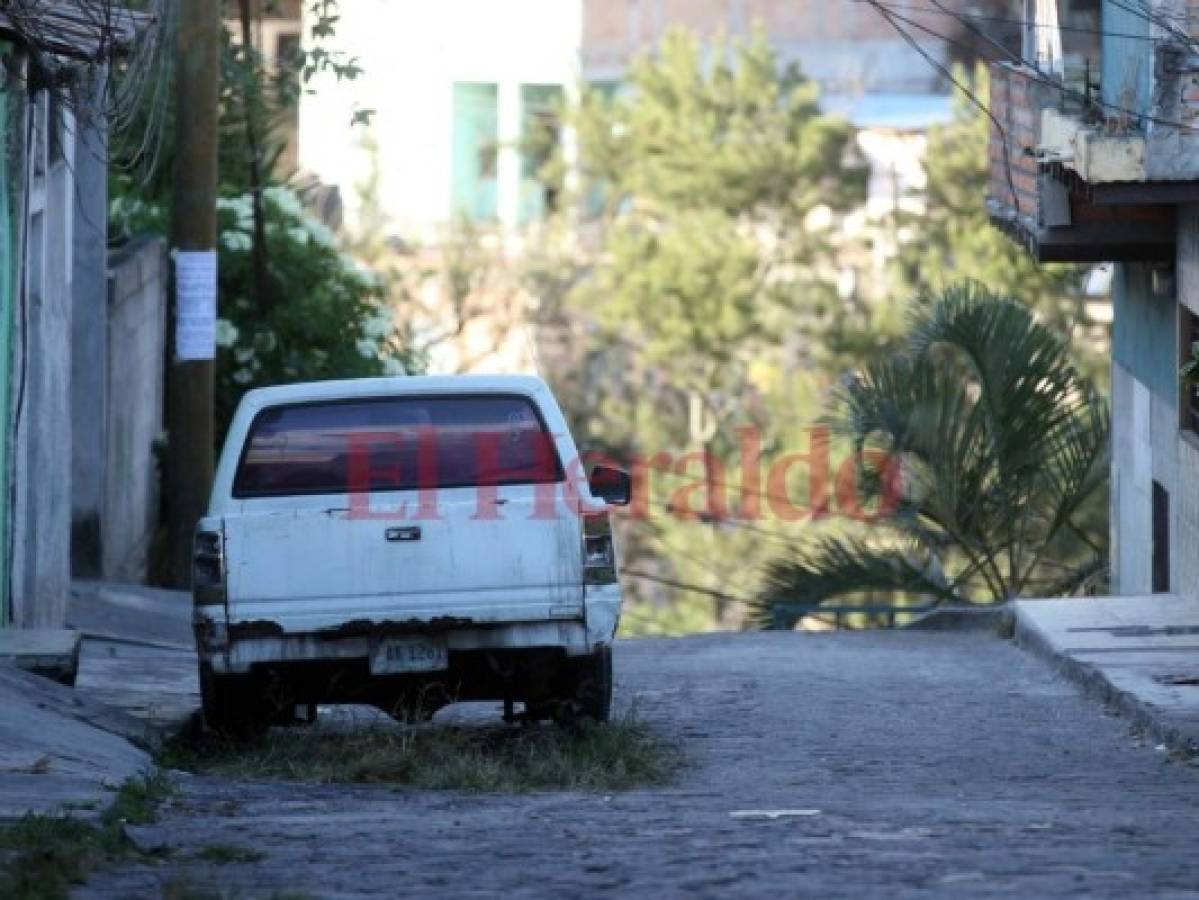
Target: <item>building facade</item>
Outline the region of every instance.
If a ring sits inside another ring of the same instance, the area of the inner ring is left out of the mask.
[[[1053,72],[1035,55],[993,68],[991,101],[996,123],[991,136],[989,204],[993,221],[1042,261],[1116,261],[1113,282],[1111,520],[1111,581],[1114,594],[1179,593],[1199,597],[1199,392],[1179,374],[1199,333],[1199,38],[1199,6],[1154,0],[1136,6],[1103,0],[1101,60],[1085,72]]]
[[[895,143],[896,135],[915,135],[950,115],[949,84],[933,65],[951,65],[968,38],[1019,45],[1020,37],[999,14],[963,24],[921,3],[903,11],[915,24],[916,50],[870,4],[775,0],[512,0],[506,3],[454,0],[432,5],[392,0],[362,0],[343,6],[337,27],[336,46],[353,49],[363,69],[359,79],[337,83],[329,79],[301,101],[297,166],[340,190],[351,228],[357,223],[361,189],[377,171],[377,200],[397,234],[426,240],[458,216],[515,229],[536,221],[554,202],[538,179],[538,139],[548,133],[570,143],[553,118],[553,110],[583,85],[617,91],[634,57],[652,51],[671,28],[687,28],[708,44],[721,34],[737,40],[761,32],[784,65],[795,64],[819,85],[824,108],[880,135],[865,152],[875,154],[879,143],[893,143],[902,159],[879,167],[879,196],[895,192],[895,177],[903,178],[900,193],[921,185],[918,175],[912,182],[911,140]],[[270,42],[289,39],[293,26],[270,19],[264,45],[268,56],[281,51]],[[1066,19],[1086,23],[1096,0],[1074,0]],[[374,110],[370,129],[348,127],[355,110]],[[1006,0],[994,0],[996,14],[1011,6]]]
[[[104,106],[107,55],[135,40],[138,19],[120,16],[106,19],[78,4],[47,3],[0,13],[0,424],[0,627],[62,627],[70,588],[72,532],[77,510],[72,491],[77,447],[96,453],[91,434],[77,434],[73,422],[74,389],[93,383],[97,372],[87,363],[88,342],[104,340],[104,331],[96,329],[107,303],[107,211]]]
[[[560,101],[574,90],[580,79],[581,5],[575,0],[512,0],[504,3],[452,0],[431,4],[377,0],[359,0],[343,6],[337,28],[337,45],[353,49],[364,73],[353,81],[324,81],[302,100],[299,127],[299,168],[340,189],[350,227],[357,223],[362,188],[377,175],[375,203],[386,212],[395,233],[423,240],[433,239],[457,217],[514,228],[539,216],[548,201],[536,175],[537,160],[528,140]],[[350,127],[355,110],[373,110],[370,128]]]

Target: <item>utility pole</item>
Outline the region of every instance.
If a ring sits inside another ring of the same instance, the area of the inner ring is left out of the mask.
[[[189,587],[192,534],[197,520],[204,515],[213,476],[214,431],[213,416],[214,368],[211,331],[215,326],[215,276],[218,119],[222,3],[211,0],[180,0],[176,66],[177,100],[174,193],[172,209],[171,240],[175,288],[168,331],[167,410],[168,446],[166,472],[167,555],[169,581],[175,587]]]

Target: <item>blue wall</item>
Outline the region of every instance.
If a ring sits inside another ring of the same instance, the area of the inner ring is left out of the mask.
[[[1112,358],[1149,388],[1153,394],[1173,405],[1177,404],[1178,370],[1177,306],[1172,296],[1152,296],[1150,266],[1118,263],[1115,269],[1112,287],[1114,310]]]
[[[1120,111],[1111,107],[1129,108],[1138,113],[1148,110],[1152,69],[1152,42],[1138,38],[1149,38],[1150,24],[1145,16],[1137,13],[1137,2],[1102,0],[1102,43],[1100,87],[1103,102],[1110,105],[1105,114],[1119,116]],[[1130,35],[1130,37],[1118,37],[1114,35]]]

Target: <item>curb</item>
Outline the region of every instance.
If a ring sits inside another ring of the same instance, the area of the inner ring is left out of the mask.
[[[982,606],[966,605],[953,605],[941,607],[930,611],[904,626],[904,630],[915,630],[957,632],[990,632],[1010,637],[1014,616],[1012,604],[1006,603]]]
[[[1172,723],[1154,707],[1141,699],[1134,693],[1118,687],[1110,681],[1100,668],[1078,660],[1057,650],[1051,641],[1034,625],[1014,612],[1014,643],[1045,661],[1062,676],[1083,690],[1084,694],[1109,706],[1159,743],[1165,745],[1171,750],[1191,755],[1199,753],[1199,732]]]

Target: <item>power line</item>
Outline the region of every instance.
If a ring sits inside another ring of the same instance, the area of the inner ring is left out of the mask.
[[[1138,3],[1136,9],[1120,0],[1110,0],[1114,5],[1162,29],[1182,43],[1189,46],[1194,47],[1195,43],[1191,35],[1179,27],[1167,17],[1155,12],[1143,3]]]
[[[727,500],[731,493],[741,499],[749,497],[763,499],[772,504],[785,504],[794,508],[795,502],[791,497],[786,495],[781,496],[767,491],[750,489],[743,484],[736,484],[727,480],[716,481],[700,475],[691,475],[687,473],[659,467],[649,467],[651,471],[667,476],[683,479],[688,481],[697,486],[707,487],[712,491],[720,491]],[[809,480],[809,495],[813,489]],[[679,510],[690,512],[690,510]]]
[[[970,49],[958,41],[895,11],[880,0],[853,0],[865,3],[878,11],[907,43],[911,46],[940,74],[966,95],[970,102],[982,110],[1001,133],[1009,186],[1018,213],[1019,207],[1010,173],[1011,167],[1006,131],[993,114],[969,88],[954,78],[944,64],[936,60],[903,28],[896,22],[902,22],[949,45]],[[1017,54],[1004,48],[1004,52],[1021,65],[1028,80],[1051,87],[1066,96],[1086,104],[1120,113],[1140,122],[1146,122],[1189,132],[1199,131],[1195,126],[1176,120],[1165,119],[1102,100],[1098,97],[1085,94],[1067,86]],[[959,18],[961,14],[948,11],[950,17]]]
[[[1012,175],[1012,169],[1007,131],[987,106],[967,87],[959,82],[943,63],[935,59],[920,45],[918,41],[896,23],[896,19],[901,19],[919,27],[923,27],[891,11],[879,0],[864,0],[885,18],[896,31],[923,59],[967,97],[967,99],[981,111],[999,131],[1002,141],[1005,174],[1013,204],[1017,215],[1021,213],[1018,194]],[[951,43],[956,42],[929,29],[924,29],[934,36]]]
[[[1105,37],[1114,37],[1156,43],[1166,42],[1166,39],[1146,35],[1067,25],[1052,25],[1040,23],[1030,19],[956,12],[931,6],[918,6],[906,5],[899,7],[884,3],[893,11],[920,12],[946,16],[961,20],[1018,25],[1024,28],[1031,28],[1039,30],[1052,30]],[[853,0],[853,2],[868,3],[868,0]]]
[[[785,537],[776,532],[755,525],[743,519],[728,517],[702,519],[699,515],[688,510],[682,510],[667,501],[657,501],[652,499],[648,501],[649,505],[660,507],[671,513],[685,513],[697,517],[693,520],[698,524],[725,526],[761,535],[782,543],[789,543]]]
[[[700,594],[724,601],[746,605],[753,605],[754,601],[710,588],[652,574],[623,568],[619,574],[626,576],[656,583],[693,593]]]
[[[636,524],[644,526],[649,530],[652,536],[669,554],[681,557],[699,566],[706,571],[718,577],[725,577],[728,573],[719,571],[713,566],[710,560],[706,560],[666,540],[657,524],[649,520],[631,520]]]

